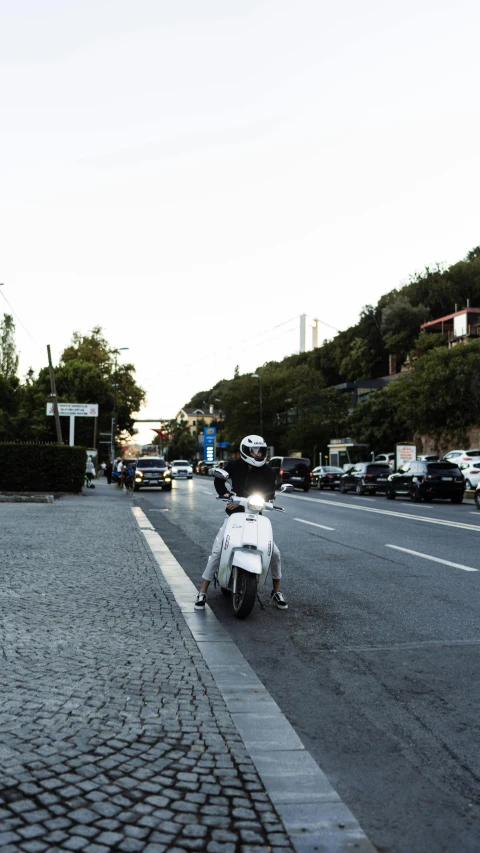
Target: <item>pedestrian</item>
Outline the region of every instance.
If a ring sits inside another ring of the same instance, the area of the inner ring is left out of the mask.
[[[102,475],[105,476],[106,469],[106,465],[105,461],[102,461],[101,466],[100,466],[102,471]]]
[[[96,475],[95,467],[91,456],[88,456],[86,466],[86,475],[89,482],[90,484],[92,480]]]
[[[105,473],[106,478],[107,476],[107,483],[111,485],[112,477],[113,466],[111,460],[108,460],[106,464]]]

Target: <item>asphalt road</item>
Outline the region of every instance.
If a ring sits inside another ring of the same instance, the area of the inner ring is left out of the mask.
[[[247,622],[234,619],[228,600],[211,587],[208,602],[286,715],[305,744],[381,853],[477,853],[480,849],[480,665],[480,514],[470,502],[456,507],[448,503],[413,504],[408,501],[311,491],[279,496],[277,502],[286,508],[289,515],[271,514],[275,538],[282,555],[282,588],[290,607],[284,614],[269,605],[269,588],[263,587],[264,611],[257,606]],[[176,481],[171,494],[146,489],[134,497],[191,578],[198,584],[215,534],[223,519],[224,505],[216,501],[212,478],[196,477],[192,481]]]

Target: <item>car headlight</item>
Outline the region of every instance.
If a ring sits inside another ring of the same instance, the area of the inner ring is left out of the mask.
[[[141,470],[137,471],[136,470],[135,479],[138,483],[139,482],[143,479],[144,475],[143,471],[139,471]]]
[[[265,499],[261,495],[255,494],[248,498],[248,508],[252,510],[262,510],[265,505]]]

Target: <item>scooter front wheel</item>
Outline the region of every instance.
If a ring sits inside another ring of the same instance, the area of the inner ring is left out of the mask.
[[[236,570],[237,574],[236,591],[232,596],[232,603],[235,616],[240,619],[245,619],[251,612],[255,603],[257,591],[257,576],[243,570],[237,567]]]

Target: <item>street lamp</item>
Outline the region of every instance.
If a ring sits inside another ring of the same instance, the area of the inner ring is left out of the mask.
[[[255,378],[259,380],[259,392],[260,414],[260,434],[263,438],[263,411],[262,388],[262,381],[261,376],[257,373],[252,374],[252,378]]]
[[[111,351],[114,355],[114,377],[115,381],[112,386],[114,390],[113,413],[111,429],[111,461],[113,462],[115,454],[115,441],[116,419],[117,378],[117,358],[120,352],[130,349],[127,347],[121,347]]]

